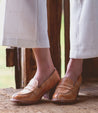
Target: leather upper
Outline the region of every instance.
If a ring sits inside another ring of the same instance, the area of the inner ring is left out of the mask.
[[[56,85],[60,80],[59,74],[58,73],[56,69],[45,82],[44,80],[44,82],[39,88],[38,83],[38,82],[35,78],[31,80],[25,88],[21,91],[17,93],[16,93],[12,96],[12,100],[21,101],[19,102],[23,101],[21,102],[27,102],[31,101],[34,102],[40,100],[43,95],[48,91],[54,87],[56,86]],[[31,82],[31,81],[33,81],[32,85]]]
[[[79,89],[82,81],[82,77],[80,75],[76,83],[74,84],[72,80],[70,78],[66,77],[62,79],[61,80],[56,89],[52,99],[55,100],[64,100],[62,101],[67,100],[75,100],[78,94]]]

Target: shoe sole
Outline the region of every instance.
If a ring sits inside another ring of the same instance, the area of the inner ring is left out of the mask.
[[[10,99],[10,101],[15,103],[18,104],[23,105],[27,105],[36,104],[40,102],[40,100],[36,101],[32,101],[26,102],[28,101],[22,101],[14,99]]]
[[[75,104],[77,100],[78,99],[72,100],[62,100],[52,99],[52,102],[56,104]]]
[[[56,104],[75,104],[77,101],[77,99],[80,88],[79,88],[77,93],[77,97],[73,100],[62,100],[56,99],[52,99],[52,102]]]

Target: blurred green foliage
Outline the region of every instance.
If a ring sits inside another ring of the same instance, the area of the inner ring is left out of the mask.
[[[0,46],[0,88],[6,88],[11,87],[15,87],[15,85],[14,80],[15,82],[14,77],[14,68],[10,68],[6,67],[6,47],[4,47]]]

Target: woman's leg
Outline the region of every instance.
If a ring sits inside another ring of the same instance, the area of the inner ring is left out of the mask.
[[[82,72],[82,68],[83,60],[81,59],[70,59],[68,64],[67,66],[67,70],[65,76],[60,82],[56,89],[54,95],[53,93],[53,98],[51,99],[55,102],[66,103],[71,103],[75,102],[78,94],[79,90],[82,80],[81,74]]]
[[[78,77],[81,75],[82,71],[82,69],[83,59],[70,59],[68,65],[67,64],[67,68],[66,72],[65,77],[69,77],[70,79],[74,81],[74,84],[76,82]]]
[[[50,49],[48,48],[37,48],[33,49],[33,50],[35,57],[37,66],[37,70],[35,76],[35,78],[39,81],[39,85],[41,85],[43,82],[44,81],[48,78],[53,71],[54,70],[54,66],[52,60],[50,52]]]
[[[58,73],[53,64],[51,57],[49,48],[35,48],[37,49],[33,49],[33,50],[35,57],[37,65],[37,70],[34,77],[32,78],[25,88],[21,91],[12,95],[11,101],[16,103],[25,104],[32,104],[36,103],[40,101],[43,95],[44,95],[57,85],[60,80],[59,74]]]

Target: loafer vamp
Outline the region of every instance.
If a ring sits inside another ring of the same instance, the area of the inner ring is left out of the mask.
[[[66,101],[70,100],[68,101],[73,100],[71,101],[76,100],[78,94],[79,88],[81,84],[82,80],[80,76],[79,78],[75,84],[74,85],[73,81],[68,78],[64,78],[62,79],[57,87],[55,92],[53,96],[53,100],[56,100],[59,101],[57,100],[62,101]]]
[[[58,73],[56,69],[47,80],[43,82],[44,83],[40,86],[38,86],[38,82],[35,78],[34,80],[32,79],[26,87],[21,91],[13,95],[11,100],[14,102],[18,102],[17,101],[24,104],[30,103],[34,103],[38,102],[45,93],[56,86],[60,80],[59,74]]]

